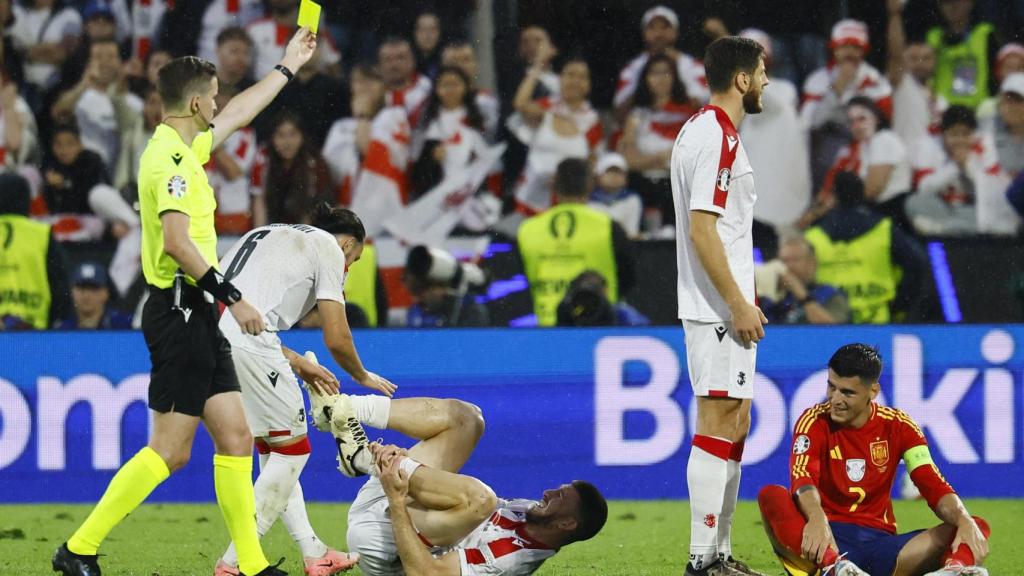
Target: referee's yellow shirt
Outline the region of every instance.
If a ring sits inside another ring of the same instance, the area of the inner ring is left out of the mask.
[[[160,123],[156,129],[141,157],[139,165],[138,185],[142,230],[142,264],[144,276],[148,284],[161,288],[170,288],[179,265],[164,251],[163,230],[160,215],[168,211],[182,212],[190,217],[189,236],[208,264],[217,266],[215,219],[216,202],[213,190],[209,184],[203,166],[210,158],[213,139],[212,129],[197,135],[190,149],[173,128]]]

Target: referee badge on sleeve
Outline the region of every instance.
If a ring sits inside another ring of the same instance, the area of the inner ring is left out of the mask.
[[[176,199],[182,199],[185,195],[187,191],[187,183],[184,177],[176,175],[169,179],[167,186],[167,190],[170,195]]]

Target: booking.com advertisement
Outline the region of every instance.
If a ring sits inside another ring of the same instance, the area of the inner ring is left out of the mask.
[[[593,481],[612,499],[686,498],[685,470],[695,419],[680,328],[641,329],[370,331],[356,333],[356,344],[367,367],[400,385],[395,398],[424,396],[462,399],[482,407],[487,431],[464,470],[491,485],[500,496],[539,498],[543,489],[578,478]],[[879,346],[885,360],[880,401],[907,411],[926,432],[938,467],[963,496],[1024,497],[1024,455],[1024,326],[963,326],[959,327],[770,328],[758,351],[753,426],[746,446],[741,497],[753,498],[761,484],[786,482],[791,427],[803,410],[824,398],[827,359],[840,345],[859,341]],[[50,333],[0,334],[0,500],[8,502],[87,502],[97,500],[117,468],[146,442],[149,422],[146,400],[149,359],[141,333]],[[308,500],[352,500],[362,482],[336,472],[332,437],[309,427],[314,450],[301,479]],[[162,485],[151,499],[158,501],[213,501],[212,443],[201,429],[189,465]],[[318,332],[283,333],[284,344],[298,351],[312,350],[342,378],[343,392],[373,393],[358,387],[333,364]],[[408,446],[414,442],[396,434],[367,429],[368,436]]]

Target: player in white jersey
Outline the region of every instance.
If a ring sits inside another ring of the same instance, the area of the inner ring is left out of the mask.
[[[277,333],[292,327],[316,305],[322,319],[325,345],[338,363],[357,383],[390,396],[396,387],[385,379],[366,370],[359,359],[345,313],[343,292],[347,269],[361,257],[365,232],[362,223],[353,212],[323,205],[317,208],[312,225],[272,225],[254,229],[239,240],[222,259],[221,268],[234,284],[244,290],[265,321],[268,329],[257,337],[245,334],[231,315],[221,317],[220,328],[232,346],[232,356],[241,386],[247,420],[260,453],[261,472],[255,484],[258,533],[263,536],[280,516],[303,553],[307,576],[326,576],[353,567],[357,558],[329,549],[315,534],[308,521],[298,478],[310,454],[303,397],[294,374],[302,378],[311,391],[329,394],[338,392],[338,380],[332,373],[282,345]],[[236,552],[230,546],[215,568],[215,576],[239,575]],[[369,452],[361,456],[369,462]]]
[[[472,453],[485,427],[479,407],[454,399],[415,398],[392,400],[382,396],[353,396],[338,394],[313,405],[313,420],[321,431],[329,426],[336,438],[343,439],[337,432],[358,424],[397,431],[420,441],[409,450],[369,443],[375,461],[363,471],[374,475],[363,486],[348,511],[348,550],[359,554],[359,567],[365,576],[481,576],[485,575],[524,576],[532,573],[565,545],[591,538],[601,530],[607,518],[607,504],[597,488],[581,479],[546,491],[540,500],[501,500],[481,480],[458,473]],[[325,405],[331,409],[329,417],[317,407]]]
[[[757,573],[731,556],[731,527],[737,499],[743,443],[749,430],[757,342],[764,336],[765,317],[754,303],[752,227],[755,192],[752,169],[736,129],[747,113],[761,112],[761,93],[768,84],[762,47],[753,40],[732,36],[718,39],[708,47],[704,63],[711,94],[710,103],[687,121],[677,137],[671,159],[671,182],[677,225],[678,304],[685,335],[688,370],[697,405],[697,426],[686,471],[691,510],[691,535],[689,561],[684,574],[713,576]]]

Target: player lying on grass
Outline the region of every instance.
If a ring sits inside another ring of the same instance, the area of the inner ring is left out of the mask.
[[[255,229],[244,236],[226,254],[220,266],[227,278],[243,291],[267,323],[267,331],[257,336],[245,334],[231,315],[223,314],[219,326],[231,345],[247,420],[260,455],[260,474],[255,484],[258,535],[267,533],[279,516],[303,553],[307,576],[328,576],[352,567],[357,559],[328,548],[312,531],[298,478],[310,454],[303,397],[295,377],[296,372],[310,388],[329,393],[338,392],[338,379],[329,371],[283,346],[276,332],[289,329],[316,305],[323,321],[323,340],[336,361],[361,385],[391,396],[396,386],[364,368],[357,353],[346,317],[343,291],[347,270],[361,257],[365,232],[361,221],[352,211],[322,205],[316,209],[312,225],[271,225]],[[237,552],[232,544],[215,566],[215,576],[239,575]]]
[[[980,565],[988,554],[989,527],[983,519],[972,516],[933,463],[926,440],[921,430],[905,412],[876,404],[882,363],[878,350],[863,344],[849,344],[836,351],[828,363],[827,401],[806,410],[795,425],[791,457],[791,492],[780,485],[765,486],[758,498],[768,537],[788,574],[796,576],[814,575],[821,569],[837,576],[919,576],[988,575]],[[904,461],[911,478],[942,524],[929,529],[898,534],[890,496],[900,456]]]
[[[354,463],[357,472],[374,475],[363,485],[349,511],[347,540],[350,551],[359,553],[359,567],[365,575],[448,576],[502,575],[517,576],[531,574],[565,545],[591,538],[601,530],[607,518],[607,504],[596,487],[580,479],[546,491],[540,501],[499,499],[481,480],[458,473],[474,449],[485,428],[480,408],[462,401],[419,398],[392,400],[384,397],[336,395],[325,399],[311,393],[313,416],[319,430],[331,429],[343,454],[372,452],[373,460],[367,467],[361,457],[342,459]],[[359,422],[375,428],[395,430],[420,441],[407,451],[394,446],[367,445]]]

